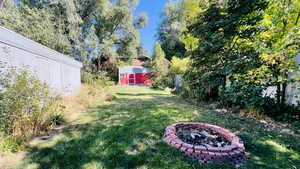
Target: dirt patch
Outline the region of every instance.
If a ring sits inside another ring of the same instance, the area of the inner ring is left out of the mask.
[[[23,151],[13,154],[2,156],[0,154],[0,168],[3,169],[7,169],[11,168],[18,162],[24,159],[25,158],[27,153]]]

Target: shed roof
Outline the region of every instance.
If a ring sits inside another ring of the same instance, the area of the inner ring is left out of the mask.
[[[125,67],[120,67],[119,69],[119,73],[128,73],[132,74],[139,73],[150,73],[151,69],[149,68],[148,68],[141,66],[123,66]]]

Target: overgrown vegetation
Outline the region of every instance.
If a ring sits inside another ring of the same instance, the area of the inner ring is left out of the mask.
[[[167,75],[169,75],[170,63],[165,57],[165,54],[161,47],[161,45],[157,43],[155,46],[153,56],[152,69],[153,67],[152,76],[152,81],[153,79],[152,87],[157,88],[165,88],[171,85],[172,83],[172,79]]]
[[[157,88],[163,89],[166,88],[173,88],[174,86],[174,80],[176,75],[181,75],[185,73],[188,69],[189,68],[190,60],[189,58],[179,58],[175,56],[171,58],[173,59],[170,61],[166,59],[166,56],[160,44],[158,42],[155,46],[153,54],[153,60],[150,64],[150,67],[153,69],[152,74],[152,78],[153,82],[152,87]]]
[[[288,106],[286,101],[287,95],[287,87],[292,85],[299,80],[297,73],[299,69],[299,66],[295,59],[300,50],[300,32],[299,28],[300,8],[300,1],[260,0],[239,0],[219,1],[209,0],[205,1],[195,0],[180,0],[182,1],[169,2],[164,13],[164,20],[159,29],[158,35],[167,59],[171,60],[173,56],[181,58],[190,58],[190,66],[184,77],[183,91],[181,95],[200,101],[217,101],[229,107],[238,105],[246,109],[250,107],[259,112],[263,112],[273,116],[287,113],[294,117],[297,112],[297,108],[292,106]],[[271,87],[277,88],[274,96],[267,93],[265,91]],[[291,115],[291,111],[296,111]]]
[[[179,121],[191,121],[208,123],[220,126],[228,129],[236,133],[245,142],[247,155],[249,159],[246,164],[238,167],[242,169],[250,169],[265,168],[269,169],[300,168],[300,159],[299,130],[290,124],[283,128],[279,126],[274,127],[272,122],[262,123],[258,121],[245,118],[241,118],[227,113],[223,114],[208,108],[207,104],[196,106],[189,104],[178,97],[170,94],[162,90],[155,90],[144,87],[131,86],[121,87],[117,86],[108,90],[117,96],[117,99],[110,102],[96,102],[91,109],[80,117],[80,123],[74,124],[62,133],[40,145],[29,149],[28,156],[18,164],[17,168],[79,168],[88,169],[103,168],[107,169],[116,168],[145,168],[200,169],[229,169],[236,168],[235,166],[227,165],[210,164],[202,165],[197,162],[190,159],[176,149],[169,146],[163,142],[162,138],[165,127]],[[288,129],[289,132],[283,132]]]
[[[94,73],[86,72],[88,71],[83,71],[81,77],[82,83],[89,85],[91,85],[101,87],[111,86],[115,84],[108,75],[108,73],[104,71],[98,71]]]
[[[107,76],[106,73],[91,74],[92,77],[82,86],[79,94],[73,97],[64,97],[55,95],[48,86],[40,81],[34,76],[24,69],[16,69],[12,68],[11,71],[2,71],[0,79],[1,84],[0,99],[0,153],[5,152],[14,152],[22,149],[27,145],[28,141],[34,137],[46,134],[58,126],[71,123],[75,120],[78,120],[78,117],[91,106],[95,103],[112,100],[116,97],[107,93],[105,89],[114,84]]]
[[[22,145],[23,141],[26,141],[34,136],[39,135],[47,131],[56,125],[64,122],[63,118],[60,113],[61,111],[61,107],[58,103],[59,98],[51,93],[49,87],[30,74],[25,70],[19,69],[17,70],[12,68],[1,72],[0,80],[1,84],[0,99],[0,130],[2,143],[2,149],[13,151],[18,149]]]

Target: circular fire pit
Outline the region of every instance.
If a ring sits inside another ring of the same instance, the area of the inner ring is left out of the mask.
[[[203,163],[213,162],[222,163],[227,162],[235,164],[241,164],[246,161],[245,148],[240,138],[228,130],[217,126],[203,123],[179,122],[181,123],[176,123],[169,126],[165,129],[164,140],[167,143],[171,146],[176,148],[190,157],[194,159],[198,160]]]

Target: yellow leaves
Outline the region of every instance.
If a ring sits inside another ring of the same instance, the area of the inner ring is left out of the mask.
[[[284,80],[285,79],[281,76],[279,76],[277,80],[277,82],[283,82]]]
[[[285,57],[284,53],[280,52],[276,52],[272,53],[264,53],[260,55],[260,57],[262,60],[263,61],[270,65],[278,65],[276,66],[289,65],[294,63],[294,61],[292,59]]]
[[[190,34],[186,35],[182,35],[184,36],[180,37],[180,41],[185,44],[185,47],[187,51],[192,51],[196,49],[198,45],[199,41],[200,40],[194,37]]]
[[[184,6],[185,10],[184,13],[184,17],[187,19],[184,19],[190,22],[194,22],[195,20],[195,19],[199,13],[203,11],[204,10],[200,7],[199,2],[199,0],[188,0],[184,1]]]
[[[264,20],[263,18],[262,22],[264,25],[268,25],[272,24],[271,20],[271,16],[269,14],[265,14],[264,16]]]
[[[189,66],[190,60],[190,58],[185,58],[181,59],[177,57],[173,56],[175,57],[172,57],[171,64],[171,73],[176,74],[182,74],[186,72]]]
[[[276,63],[276,59],[274,58],[277,58],[273,56],[275,55],[269,54],[263,53],[265,54],[263,54],[260,56],[262,60],[268,64],[275,65]]]

